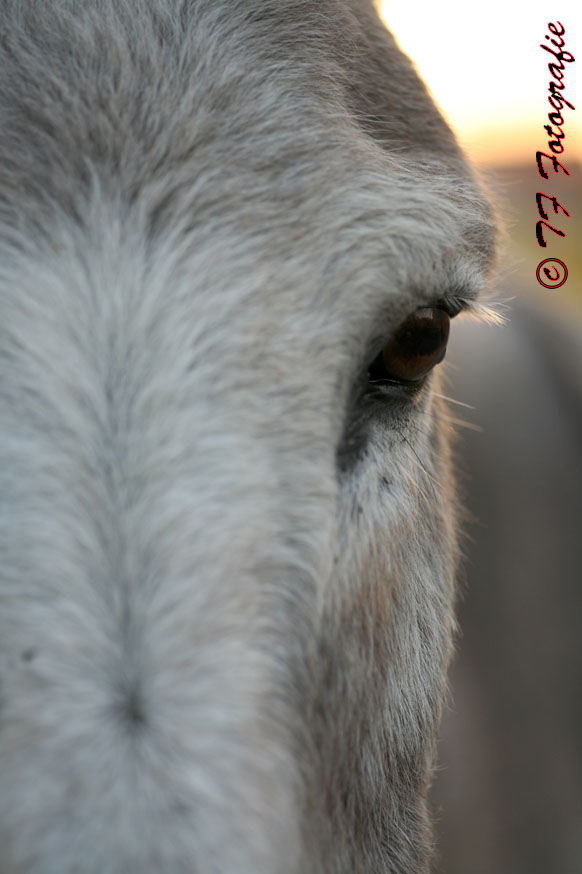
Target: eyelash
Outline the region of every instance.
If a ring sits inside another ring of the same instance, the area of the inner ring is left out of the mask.
[[[464,311],[471,309],[472,303],[466,299],[454,296],[447,296],[428,304],[429,307],[435,307],[442,308],[449,316],[452,319]]]

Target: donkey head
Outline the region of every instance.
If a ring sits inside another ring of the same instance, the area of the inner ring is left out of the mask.
[[[52,0],[4,0],[0,19],[0,874],[332,874],[428,871],[431,840],[426,801],[453,627],[456,507],[438,370],[453,316],[475,303],[493,249],[490,211],[449,130],[411,66],[366,0],[190,0]]]

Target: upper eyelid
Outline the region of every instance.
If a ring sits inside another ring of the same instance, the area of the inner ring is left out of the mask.
[[[431,302],[426,306],[431,307],[435,307],[442,308],[452,319],[463,311],[470,310],[474,305],[473,301],[453,295],[446,295],[435,301]]]

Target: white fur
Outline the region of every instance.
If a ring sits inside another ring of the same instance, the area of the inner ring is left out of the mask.
[[[489,213],[453,139],[412,71],[365,2],[184,2],[160,0],[7,1],[0,12],[0,30],[8,36],[0,67],[0,652],[0,874],[336,874],[351,872],[427,872],[431,850],[425,799],[451,641],[456,515],[444,421],[429,389],[413,404],[366,413],[366,448],[347,466],[337,456],[352,426],[353,391],[375,339],[387,338],[410,312],[446,294],[475,299],[491,250]],[[383,65],[394,73],[383,85],[400,112],[370,107]]]

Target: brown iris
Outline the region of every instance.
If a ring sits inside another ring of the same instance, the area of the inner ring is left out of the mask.
[[[370,382],[378,384],[394,382],[408,384],[415,384],[421,382],[435,366],[442,361],[445,355],[449,333],[450,317],[444,310],[438,307],[425,307],[419,309],[405,320],[369,368]]]

